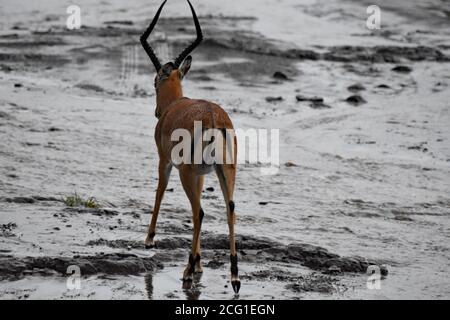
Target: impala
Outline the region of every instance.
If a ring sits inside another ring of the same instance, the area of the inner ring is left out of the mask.
[[[234,130],[233,125],[227,113],[218,105],[209,101],[192,99],[183,96],[181,81],[186,75],[190,69],[192,58],[189,54],[199,45],[203,38],[199,22],[192,4],[188,1],[192,14],[197,34],[196,40],[185,49],[181,53],[174,61],[162,65],[147,41],[167,0],[162,3],[149,26],[139,39],[156,70],[156,75],[154,84],[156,92],[156,104],[155,115],[158,119],[155,131],[155,139],[159,156],[159,163],[158,172],[159,178],[154,207],[145,242],[147,249],[155,246],[154,240],[156,225],[162,199],[173,167],[177,167],[183,188],[190,202],[192,210],[193,230],[192,246],[187,266],[183,274],[183,286],[189,288],[192,283],[193,274],[202,272],[200,257],[200,233],[204,212],[201,206],[201,196],[205,175],[213,171],[217,174],[226,205],[229,231],[231,274],[231,282],[234,292],[238,294],[240,287],[240,281],[238,275],[237,256],[234,231],[235,219],[233,196],[236,171],[237,145],[236,138],[232,138],[232,151],[233,157],[231,162],[217,161],[211,164],[194,162],[184,163],[174,162],[171,156],[176,142],[172,141],[172,133],[178,129],[188,130],[194,137],[194,122],[201,122],[202,127],[208,129],[217,129],[224,134]],[[205,143],[192,139],[192,148],[206,149]],[[227,148],[224,152],[217,152],[216,157],[225,155]]]

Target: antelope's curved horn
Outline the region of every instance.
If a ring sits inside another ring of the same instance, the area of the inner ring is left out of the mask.
[[[195,26],[197,35],[197,37],[195,41],[185,49],[182,52],[174,61],[175,69],[179,68],[179,67],[183,61],[200,43],[203,39],[203,36],[199,21],[198,20],[197,16],[193,7],[190,1],[188,0],[187,1],[191,9]]]
[[[165,0],[161,5],[158,10],[149,26],[141,36],[140,41],[144,49],[154,65],[155,68],[157,72],[161,69],[161,64],[159,60],[153,50],[148,43],[147,40],[156,24],[158,20],[163,7],[167,1],[168,0]]]

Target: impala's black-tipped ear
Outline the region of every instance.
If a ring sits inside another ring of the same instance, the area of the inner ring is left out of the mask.
[[[183,62],[180,68],[179,67],[180,77],[182,80],[184,77],[188,72],[191,66],[192,59],[193,58],[189,55]]]

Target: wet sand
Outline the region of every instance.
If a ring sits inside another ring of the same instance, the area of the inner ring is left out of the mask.
[[[269,0],[259,5],[248,0],[240,9],[205,0],[197,7],[206,39],[193,55],[193,67],[184,82],[186,96],[213,100],[224,106],[237,128],[280,128],[280,169],[276,175],[262,176],[260,164],[240,165],[237,178],[236,201],[238,245],[242,286],[240,299],[445,299],[450,297],[449,268],[450,159],[449,130],[450,37],[448,19],[427,19],[448,15],[444,2],[430,0],[427,7],[415,2],[406,9],[403,1],[390,2],[383,12],[383,28],[375,33],[365,29],[365,4],[351,1],[311,2],[285,1],[274,7]],[[115,1],[96,3],[81,1],[81,8],[88,8],[81,30],[65,29],[65,6],[50,1],[46,6],[20,8],[5,0],[0,6],[0,228],[0,299],[192,299],[236,299],[229,283],[228,241],[225,208],[216,176],[207,177],[202,199],[205,216],[201,240],[204,274],[196,279],[191,290],[182,290],[180,279],[187,260],[192,232],[190,207],[174,171],[158,219],[156,249],[145,250],[143,244],[152,208],[157,179],[157,154],[152,135],[156,123],[154,112],[153,68],[137,41],[153,10],[138,0],[126,4]],[[170,4],[159,22],[153,45],[164,59],[173,58],[189,40],[194,28],[182,2]],[[74,193],[97,199],[102,208],[68,207],[61,199]],[[366,268],[372,264],[380,266],[383,274],[380,290],[368,290]],[[80,265],[82,274],[81,290],[69,290],[66,285],[68,265]]]

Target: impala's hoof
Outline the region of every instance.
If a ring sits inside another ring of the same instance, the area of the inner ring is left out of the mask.
[[[183,283],[182,288],[185,289],[191,289],[193,281],[192,278],[186,278],[188,279],[183,279]]]
[[[240,280],[232,280],[231,282],[233,289],[236,294],[238,294],[241,286]]]
[[[147,238],[144,243],[145,247],[145,249],[147,249],[156,248],[156,244],[154,240],[152,239],[154,238]]]
[[[193,273],[197,274],[201,274],[203,273],[203,269],[202,266],[196,266],[195,268],[195,272]]]

